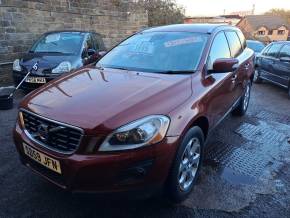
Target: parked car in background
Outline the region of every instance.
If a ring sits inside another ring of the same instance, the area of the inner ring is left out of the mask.
[[[94,63],[102,56],[102,52],[106,51],[102,38],[97,32],[73,31],[55,31],[46,33],[40,37],[27,53],[23,55],[23,57],[14,61],[13,66],[13,75],[15,86],[23,79],[27,72],[31,70],[32,72],[29,77],[27,77],[21,88],[28,91],[36,88],[48,82],[64,73],[67,73],[74,69],[76,69],[86,65]]]
[[[255,53],[255,56],[259,55],[264,48],[265,48],[265,44],[259,41],[253,40],[247,40],[247,44],[248,48],[252,49]]]
[[[240,116],[245,115],[249,103],[252,80],[254,75],[254,52],[246,46],[245,37],[237,27],[214,24],[186,25],[172,25],[148,29],[135,34],[119,44],[98,61],[97,66],[90,66],[61,77],[42,87],[22,101],[14,133],[14,141],[23,163],[34,171],[59,187],[73,191],[98,192],[114,192],[140,190],[150,193],[159,188],[164,187],[166,195],[174,202],[182,201],[189,195],[198,177],[204,156],[205,142],[211,131],[231,112]]]
[[[272,83],[276,84],[280,86],[288,89],[288,93],[290,98],[290,43],[288,40],[283,42],[274,42],[268,45],[258,57],[256,64],[257,66],[254,78],[254,82],[261,83],[263,79],[269,81]]]

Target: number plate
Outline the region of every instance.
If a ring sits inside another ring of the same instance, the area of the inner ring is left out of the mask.
[[[40,84],[46,83],[46,78],[42,77],[27,77],[25,81],[25,82],[30,83],[42,83]]]
[[[44,166],[60,174],[61,174],[60,162],[59,161],[52,158],[40,152],[39,152],[28,145],[24,143],[23,142],[23,146],[25,154],[32,159]]]

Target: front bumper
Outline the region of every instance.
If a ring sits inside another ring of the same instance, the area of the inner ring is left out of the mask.
[[[20,89],[30,91],[40,87],[41,86],[45,84],[43,83],[28,83],[24,81],[20,88]],[[13,71],[13,80],[16,87],[22,80],[25,77],[26,73],[22,72]],[[31,77],[42,77],[46,79],[46,83],[56,78],[61,75],[44,75],[34,74],[30,74]]]
[[[161,187],[166,180],[168,174],[178,146],[179,137],[167,137],[162,142],[152,146],[145,147],[141,149],[129,151],[104,153],[98,152],[95,154],[85,155],[77,152],[71,155],[67,155],[61,154],[48,150],[32,141],[24,133],[17,122],[14,132],[14,140],[21,159],[22,163],[47,180],[64,189],[74,192],[94,192],[98,193],[117,192],[123,192],[147,189],[151,187]],[[61,175],[52,171],[41,165],[24,154],[23,145],[24,142],[40,152],[45,154],[59,161],[61,166],[62,173]],[[88,142],[89,137],[82,137],[84,142]],[[80,148],[86,146],[84,143],[82,143]]]

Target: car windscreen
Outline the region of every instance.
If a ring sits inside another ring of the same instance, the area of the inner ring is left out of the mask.
[[[61,32],[59,33],[53,33],[42,36],[33,46],[30,50],[30,52],[36,52],[34,53],[41,52],[53,53],[74,54],[78,54],[82,45],[84,34],[76,32],[76,33],[65,32]]]
[[[97,66],[112,68],[131,70],[146,72],[151,72],[188,71],[195,71],[199,62],[208,38],[207,34],[200,33],[178,32],[150,32],[146,33],[139,33],[129,38],[121,43],[104,56],[97,64]]]
[[[256,42],[247,42],[247,46],[255,52],[259,52],[260,53],[265,47],[262,43]]]

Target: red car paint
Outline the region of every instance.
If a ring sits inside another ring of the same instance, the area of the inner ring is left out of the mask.
[[[60,187],[74,191],[103,192],[125,191],[149,187],[160,187],[165,183],[179,144],[183,136],[190,127],[197,125],[203,130],[205,137],[228,113],[243,94],[247,83],[252,79],[254,70],[253,61],[254,56],[251,50],[244,48],[243,53],[236,58],[239,63],[236,72],[237,76],[233,80],[234,72],[209,74],[206,69],[206,63],[212,42],[217,33],[221,31],[239,31],[234,27],[218,25],[174,25],[150,29],[144,31],[182,31],[208,33],[209,38],[195,73],[191,74],[162,74],[111,69],[100,70],[94,67],[87,67],[53,81],[30,94],[20,103],[20,108],[49,119],[81,128],[84,134],[77,150],[71,154],[63,154],[46,148],[28,138],[18,118],[14,132],[15,143],[23,163],[34,171]],[[156,144],[126,151],[102,152],[97,150],[106,136],[119,127],[138,119],[153,114],[169,116],[170,120],[170,126],[164,139]],[[60,161],[63,175],[57,175],[41,168],[36,162],[25,155],[22,147],[23,141],[41,153]],[[149,163],[145,170],[136,176],[124,173],[135,167],[143,166]],[[233,65],[234,58],[228,62],[216,63],[217,67],[226,69]]]

